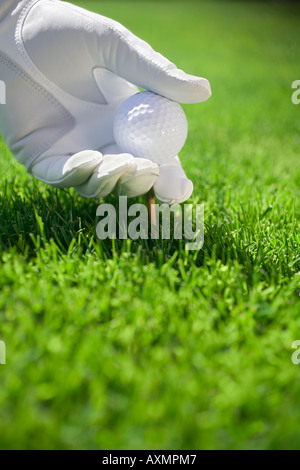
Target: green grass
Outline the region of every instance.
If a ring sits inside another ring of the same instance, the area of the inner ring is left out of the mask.
[[[205,204],[205,245],[200,252],[186,252],[179,241],[100,242],[95,235],[97,201],[84,200],[70,190],[57,190],[35,181],[26,174],[1,143],[0,251],[0,337],[7,345],[7,364],[0,367],[0,448],[12,449],[298,449],[300,440],[300,367],[291,363],[292,342],[300,338],[299,159],[300,137],[300,107],[291,103],[291,83],[300,77],[299,7],[295,5],[235,2],[101,2],[83,1],[77,3],[120,21],[187,72],[204,76],[211,81],[213,97],[201,105],[184,106],[189,124],[189,138],[181,154],[183,165],[196,186],[190,202]]]

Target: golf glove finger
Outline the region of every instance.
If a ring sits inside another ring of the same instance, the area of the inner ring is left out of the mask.
[[[196,103],[206,100],[210,95],[210,86],[206,79],[186,74],[117,22],[67,3],[56,0],[1,0],[0,13],[0,78],[6,85],[6,105],[0,105],[0,131],[16,158],[38,179],[58,187],[74,186],[79,193],[86,197],[97,197],[105,195],[112,191],[118,194],[133,196],[146,193],[153,185],[159,200],[166,202],[180,202],[190,196],[192,185],[186,177],[178,159],[161,167],[160,173],[157,165],[147,160],[137,159],[116,149],[113,136],[113,121],[116,112],[122,102],[138,91],[137,86],[153,91],[175,101],[183,103]]]
[[[159,173],[158,165],[146,159],[136,158],[129,154],[108,154],[102,155],[100,152],[88,150],[90,151],[82,151],[72,156],[49,157],[38,162],[34,165],[33,169],[35,177],[42,181],[61,188],[74,187],[79,194],[87,198],[100,197],[104,197],[113,191],[118,195],[123,195],[128,197],[132,197],[144,194],[150,190]]]

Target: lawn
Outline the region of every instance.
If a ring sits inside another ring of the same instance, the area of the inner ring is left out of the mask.
[[[0,184],[0,339],[6,343],[6,365],[0,365],[0,449],[300,449],[300,366],[292,363],[292,342],[300,339],[300,276],[299,193],[300,105],[291,104],[292,82],[300,77],[300,8],[294,4],[233,2],[109,1],[73,1],[77,4],[118,20],[187,72],[209,78],[214,95],[204,104],[183,106],[189,123],[189,138],[181,154],[183,166],[196,187],[189,202],[205,205],[205,244],[200,251],[185,251],[182,241],[99,241],[96,236],[96,211],[99,201],[83,199],[72,190],[57,190],[33,180],[15,160],[1,140]],[[105,202],[116,202],[111,195]]]

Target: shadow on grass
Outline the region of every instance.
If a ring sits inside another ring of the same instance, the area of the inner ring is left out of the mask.
[[[117,240],[99,240],[96,235],[96,225],[98,221],[96,211],[99,204],[104,202],[102,199],[86,199],[80,196],[72,189],[65,190],[53,188],[26,177],[25,182],[29,183],[20,189],[19,183],[14,180],[6,182],[0,197],[0,248],[2,252],[13,248],[20,254],[30,257],[34,257],[38,250],[45,248],[48,244],[55,244],[62,255],[68,254],[71,250],[80,251],[84,254],[95,250],[107,260],[123,252],[138,253],[142,262],[154,262],[158,264],[162,264],[179,251],[184,251],[184,241],[180,240]],[[109,203],[116,207],[116,213],[118,213],[118,200],[111,195],[105,198],[105,203]],[[139,202],[146,203],[146,197],[130,199],[131,203]]]
[[[29,180],[29,184],[20,191],[14,187],[14,181],[7,182],[0,198],[0,219],[1,223],[0,242],[1,252],[14,247],[22,254],[31,253],[36,250],[37,240],[41,238],[43,245],[53,240],[63,252],[67,252],[73,239],[78,237],[82,233],[91,233],[94,228],[95,214],[97,205],[96,201],[83,200],[74,196],[71,191],[57,189],[45,186],[40,183]]]
[[[84,254],[95,252],[104,260],[111,259],[124,253],[137,254],[141,265],[151,262],[159,267],[171,260],[174,266],[180,258],[185,265],[199,267],[213,264],[219,260],[224,265],[236,262],[242,266],[250,284],[253,272],[259,270],[264,278],[293,275],[295,268],[290,266],[288,258],[275,260],[273,246],[264,244],[265,234],[261,233],[258,238],[254,237],[255,226],[244,224],[237,230],[233,222],[209,217],[205,224],[205,239],[203,248],[197,251],[186,251],[185,241],[172,238],[168,240],[99,240],[96,235],[96,209],[103,200],[87,199],[81,197],[73,190],[63,190],[53,188],[26,177],[24,186],[20,186],[20,181],[12,180],[6,182],[0,197],[0,251],[14,250],[27,258],[35,257],[40,250],[46,250],[47,246],[55,246],[55,250],[62,256],[77,252]],[[104,199],[106,203],[117,204],[116,198],[110,196]],[[145,197],[130,200],[145,203]]]

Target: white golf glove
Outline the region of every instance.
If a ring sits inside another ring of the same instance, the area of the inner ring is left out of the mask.
[[[105,196],[111,192],[130,197],[145,194],[152,186],[159,201],[168,203],[181,202],[190,197],[193,189],[192,183],[186,176],[177,157],[169,163],[159,166],[147,159],[137,158],[118,149],[113,139],[113,122],[116,111],[124,100],[139,91],[137,86],[154,92],[180,103],[197,103],[206,100],[211,95],[209,83],[206,79],[186,74],[117,22],[58,0],[0,0],[0,80],[6,84],[6,105],[0,105],[0,132],[18,161],[23,164],[30,173],[40,180],[60,188],[74,187],[79,194],[88,198]]]

